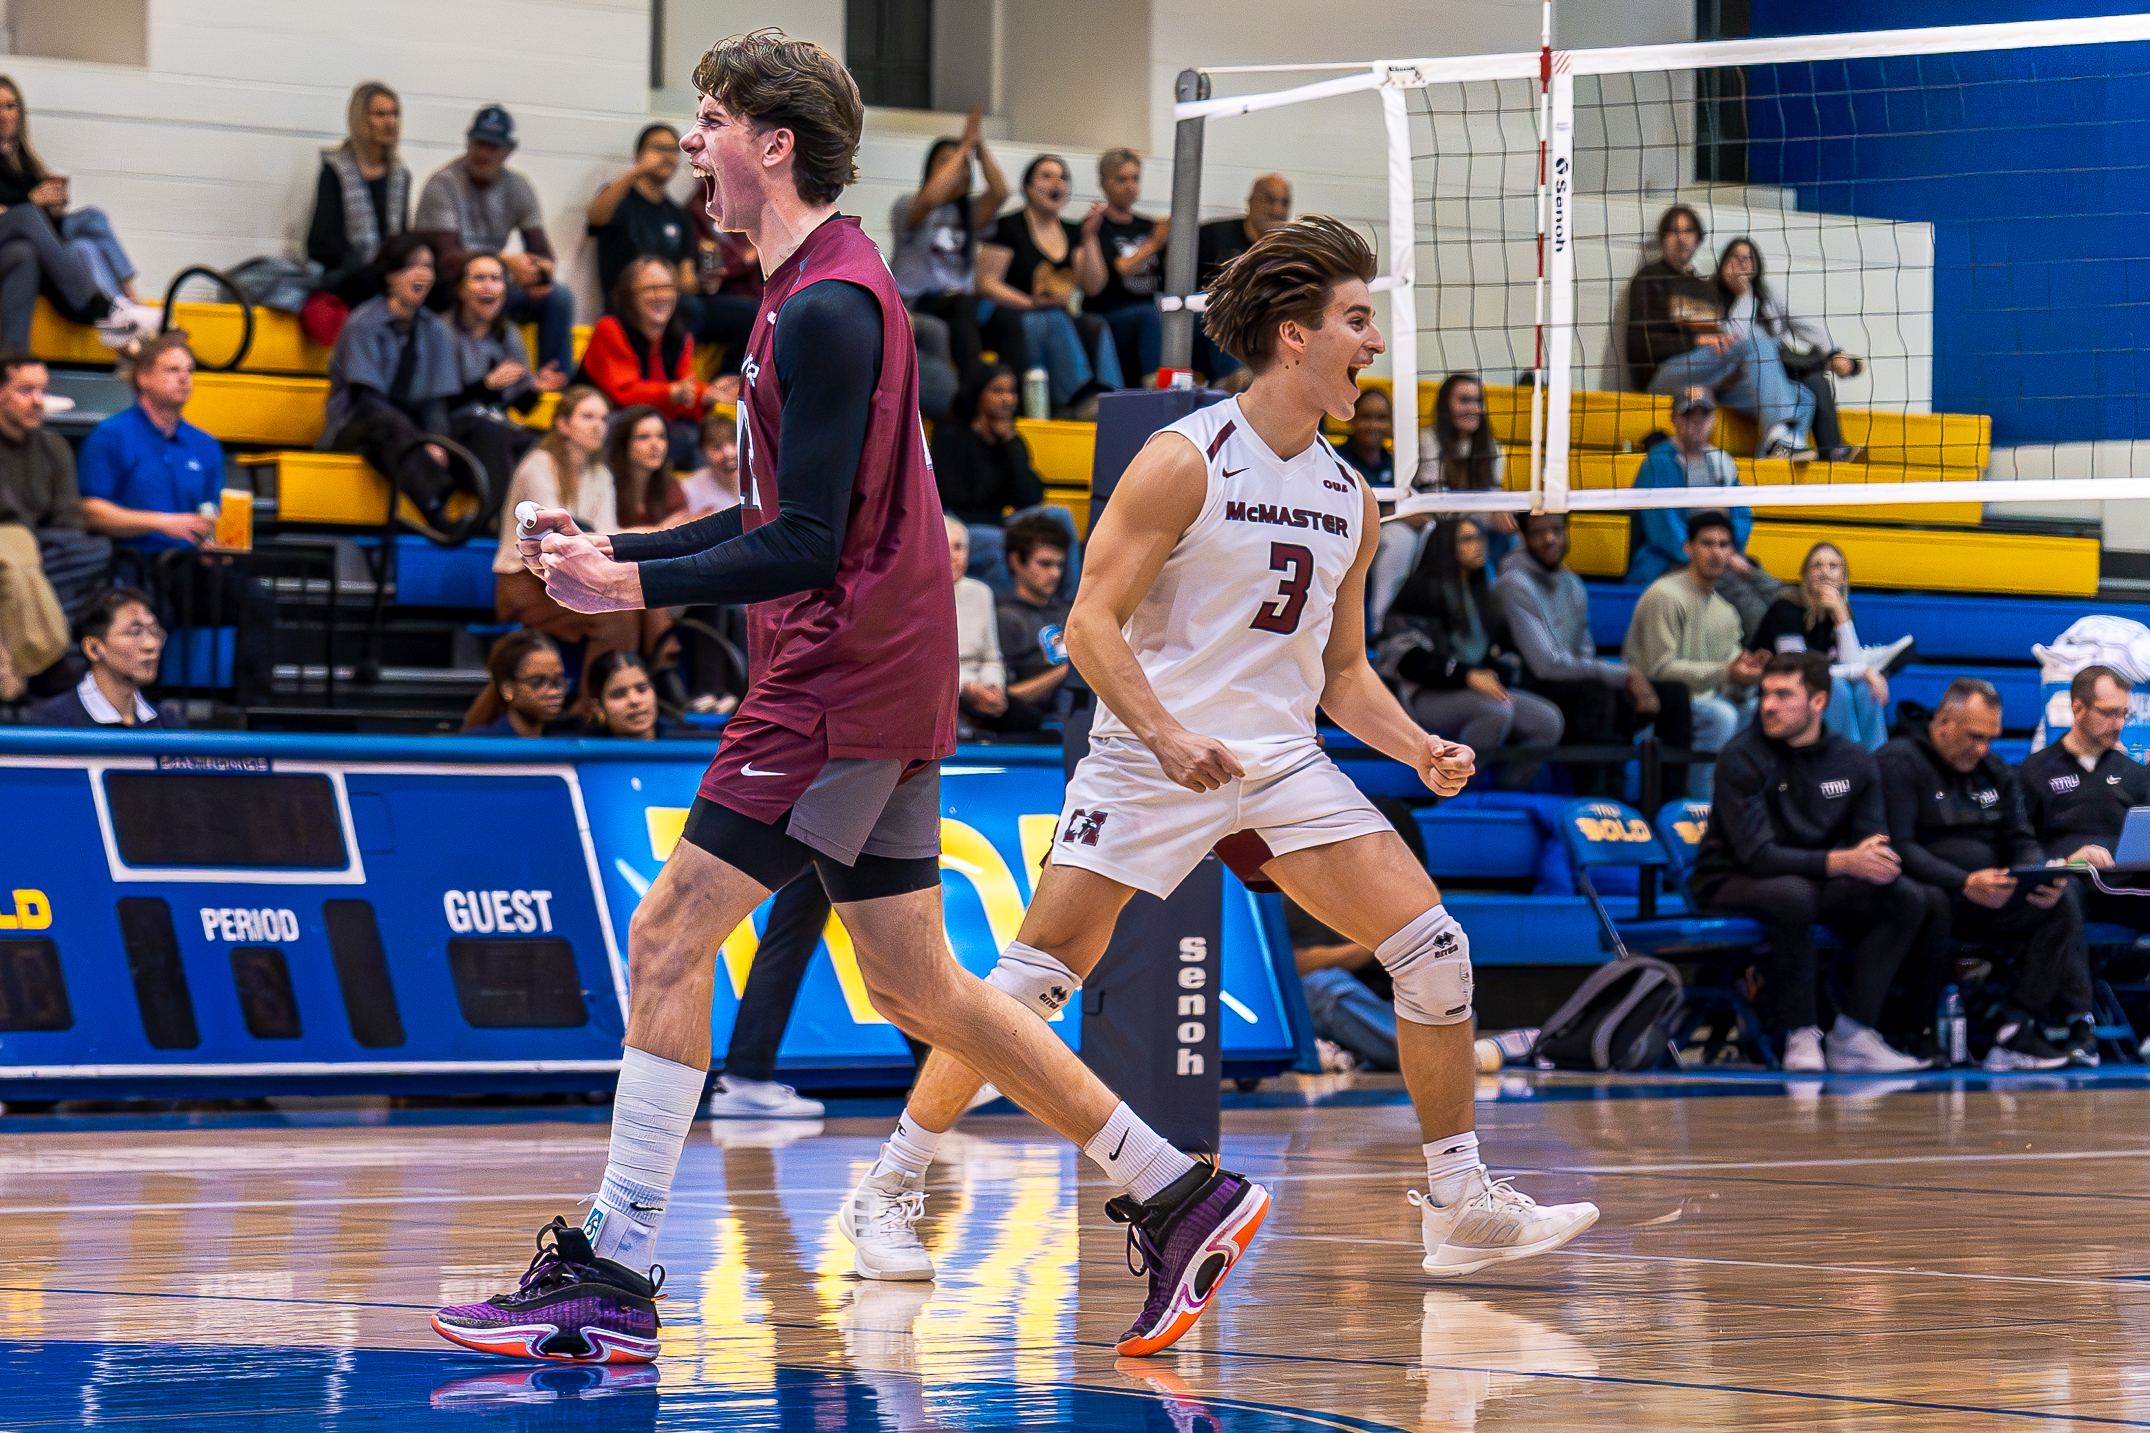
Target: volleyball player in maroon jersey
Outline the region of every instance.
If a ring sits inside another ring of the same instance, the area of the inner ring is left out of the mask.
[[[907,313],[878,249],[834,203],[852,180],[864,109],[848,73],[821,48],[766,31],[720,42],[695,72],[701,107],[683,146],[721,229],[746,233],[759,252],[767,284],[742,371],[743,505],[697,522],[650,534],[586,535],[561,509],[542,510],[523,556],[563,606],[590,612],[702,603],[751,603],[750,690],[729,725],[674,851],[635,914],[630,931],[631,1007],[604,1182],[580,1227],[556,1218],[538,1234],[538,1254],[515,1291],[437,1312],[432,1326],[456,1344],[517,1357],[636,1363],[654,1358],[659,1346],[655,1244],[678,1160],[707,1079],[715,956],[723,937],[812,862],[844,919],[875,1007],[914,1037],[952,1053],[1088,1153],[1125,1193],[1111,1207],[1132,1222],[1152,1279],[1149,1301],[1122,1344],[1153,1353],[1188,1329],[1258,1230],[1269,1201],[1261,1186],[1174,1150],[1092,1075],[1032,1010],[948,959],[939,881],[939,761],[955,749],[956,629],[941,511],[918,415],[915,345]]]

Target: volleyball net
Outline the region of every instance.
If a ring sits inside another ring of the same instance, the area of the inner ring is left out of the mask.
[[[1897,507],[1907,516],[1980,504],[2150,498],[2150,15],[1819,36],[1374,62],[1319,79],[1262,69],[1209,71],[1194,90],[1284,84],[1230,96],[1180,99],[1181,122],[1378,95],[1387,151],[1387,224],[1381,247],[1399,482],[1417,470],[1439,387],[1450,374],[1475,374],[1508,457],[1504,491],[1442,494],[1441,510],[1613,510],[1694,504],[1689,491],[1634,488],[1647,449],[1673,432],[1674,394],[1703,385],[1719,399],[1713,441],[1738,460],[1743,505],[1807,509]]]

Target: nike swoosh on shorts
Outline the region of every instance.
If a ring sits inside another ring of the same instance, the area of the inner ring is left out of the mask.
[[[750,759],[741,767],[741,775],[755,777],[767,777],[782,776],[786,773],[766,770],[755,770]]]

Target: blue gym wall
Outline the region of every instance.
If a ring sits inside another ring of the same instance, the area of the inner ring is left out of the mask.
[[[2150,436],[2150,245],[2144,229],[2150,191],[2150,46],[2131,44],[1749,68],[1750,179],[1795,189],[1801,209],[1930,222],[1934,227],[1934,409],[1989,413],[1995,446]],[[2083,17],[2114,13],[2108,3],[2004,3],[1970,0],[1938,8],[1926,0],[1752,0],[1752,34],[1756,37]]]

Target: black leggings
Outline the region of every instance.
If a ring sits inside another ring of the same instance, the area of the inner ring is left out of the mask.
[[[907,893],[940,885],[938,857],[900,858],[862,852],[848,867],[789,834],[788,816],[767,824],[700,795],[689,812],[681,837],[774,891],[785,889],[804,875],[818,873],[820,883],[834,902],[848,903]]]
[[[1843,1011],[1864,1025],[1875,1026],[1899,968],[1909,965],[1914,1011],[1932,1010],[1945,949],[1946,917],[1932,907],[1925,888],[1903,878],[1881,887],[1845,875],[1821,880],[1793,875],[1758,878],[1733,874],[1696,889],[1697,903],[1712,910],[1755,917],[1769,929],[1770,952],[1762,964],[1766,979],[1759,1012],[1767,1029],[1779,1032],[1820,1025],[1817,959],[1812,928],[1817,923],[1830,928],[1852,948],[1854,960]]]
[[[2062,898],[2052,907],[2042,911],[2020,900],[1996,911],[1928,887],[1936,909],[1947,911],[1956,939],[1977,944],[2014,946],[2019,950],[2017,976],[2010,998],[2026,1015],[2070,1017],[2094,1012],[2094,999],[2083,927],[2083,904],[2074,879],[2064,882]]]

